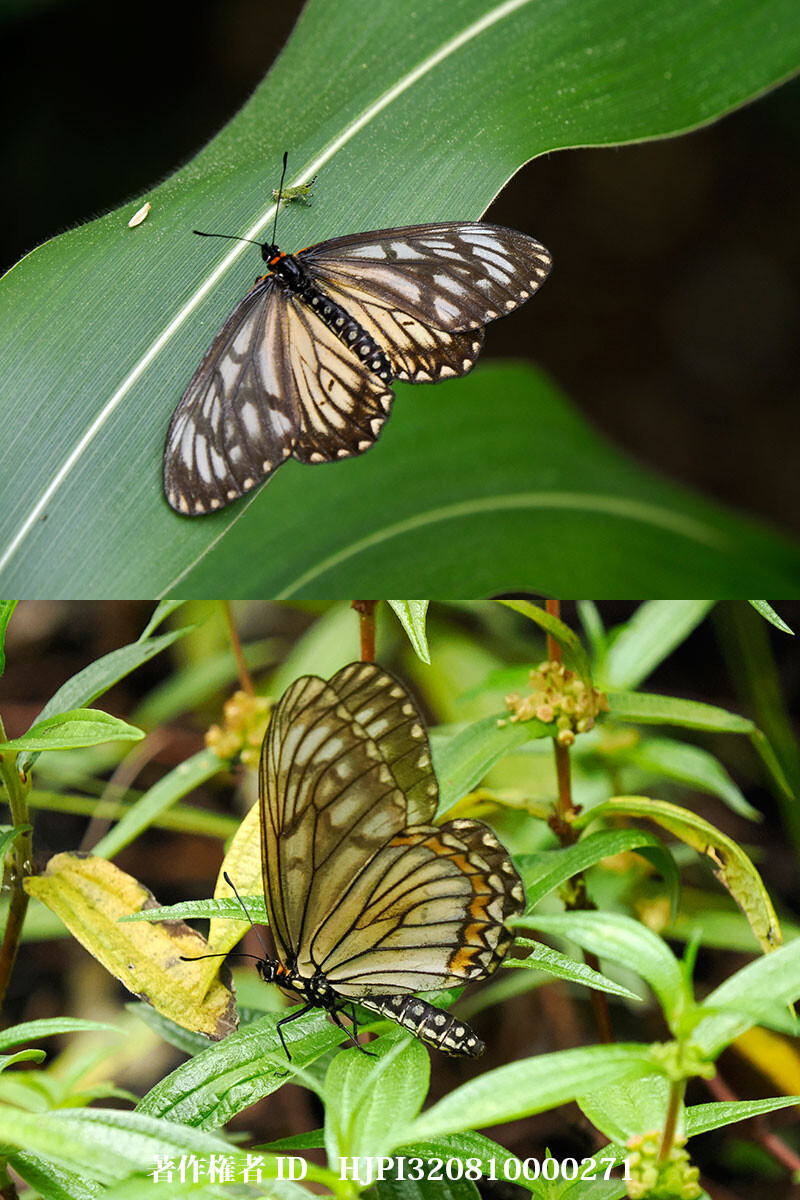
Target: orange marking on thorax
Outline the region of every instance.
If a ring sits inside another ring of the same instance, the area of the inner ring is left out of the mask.
[[[285,257],[285,252],[279,252],[268,261],[268,266],[273,267],[281,258]]]

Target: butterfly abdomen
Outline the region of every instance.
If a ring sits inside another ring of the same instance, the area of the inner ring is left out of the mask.
[[[367,1008],[391,1019],[414,1034],[418,1039],[448,1055],[478,1057],[485,1051],[485,1045],[465,1022],[413,995],[397,995],[359,999],[358,1003]]]
[[[348,349],[384,382],[389,383],[395,378],[395,372],[388,356],[359,323],[337,302],[313,282],[295,257],[283,254],[270,261],[270,265],[288,289],[310,308]]]

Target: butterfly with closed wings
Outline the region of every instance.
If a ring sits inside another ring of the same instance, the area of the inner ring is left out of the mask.
[[[173,413],[166,441],[163,473],[165,494],[173,510],[188,516],[207,514],[226,506],[271,476],[290,456],[304,463],[329,462],[361,454],[375,444],[393,404],[393,381],[430,382],[467,374],[481,350],[485,324],[510,313],[535,293],[549,273],[552,258],[534,238],[504,227],[473,222],[445,222],[385,229],[333,238],[289,255],[280,251],[274,241],[258,244],[269,270],[235,308],[213,342]]]
[[[311,675],[296,679],[273,709],[261,753],[259,788],[263,880],[267,911],[277,957],[259,962],[260,975],[303,1000],[304,1006],[278,1021],[278,1034],[290,1058],[280,1026],[318,1006],[358,1045],[355,1004],[392,1019],[426,1043],[450,1055],[478,1056],[485,1046],[467,1024],[415,995],[416,991],[445,989],[487,976],[496,969],[513,940],[507,921],[523,912],[525,889],[506,851],[486,824],[464,818],[433,825],[439,792],[423,720],[407,691],[392,675],[371,663],[352,663],[327,681]],[[352,1020],[352,1032],[342,1023],[342,1011]]]

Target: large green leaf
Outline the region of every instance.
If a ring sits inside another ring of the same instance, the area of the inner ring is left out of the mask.
[[[360,481],[362,513],[392,491],[399,479],[424,491],[444,469],[457,499],[487,498],[489,513],[475,521],[476,533],[495,550],[498,478],[520,439],[530,448],[525,492],[535,494],[555,473],[538,435],[538,389],[529,387],[522,421],[476,384],[486,426],[501,424],[478,467],[470,453],[476,422],[460,419],[467,386],[397,403],[415,417],[415,446],[436,465],[422,474],[405,430],[376,449],[379,487],[357,473],[362,461],[317,469],[285,467],[267,491],[212,518],[186,521],[170,512],[161,494],[161,454],[169,416],[211,337],[260,266],[252,246],[203,243],[188,236],[193,226],[263,236],[271,219],[270,191],[284,146],[292,149],[290,185],[324,168],[324,202],[288,208],[280,231],[288,249],[347,231],[425,220],[477,217],[523,161],[561,147],[620,143],[673,134],[711,120],[789,76],[800,61],[800,14],[793,0],[699,0],[683,6],[668,0],[450,0],[423,0],[411,8],[385,0],[354,0],[346,6],[311,0],[276,66],[239,115],[191,164],[148,194],[153,209],[144,224],[128,229],[131,205],[53,240],[29,255],[7,276],[0,290],[0,312],[7,331],[3,364],[5,489],[0,514],[0,580],[8,595],[151,595],[171,590],[236,521],[263,562],[265,544],[291,511],[310,538],[304,562],[284,563],[295,539],[283,538],[269,590],[298,586],[320,552],[318,487],[322,487],[330,520]],[[557,589],[563,576],[518,555],[512,580],[503,561],[465,583],[458,572],[437,590],[422,566],[430,557],[427,542],[400,584],[374,594],[478,591],[521,582]],[[767,542],[766,569],[745,571],[751,594],[788,594],[787,548]],[[574,537],[582,515],[596,528],[586,496],[568,486],[573,512],[558,514],[549,539],[565,558],[587,542]],[[347,593],[370,594],[368,562],[347,559]],[[238,593],[254,566],[252,552],[223,583],[227,594]],[[617,495],[614,458],[593,460],[593,475]],[[660,539],[649,530],[639,549],[661,562]],[[542,505],[533,505],[509,525],[541,524]],[[444,434],[422,417],[451,411]],[[521,335],[535,319],[535,309],[516,318]],[[617,572],[613,592],[634,583]],[[396,522],[410,519],[398,495]],[[226,567],[211,555],[212,578]],[[201,572],[189,577],[194,585],[208,587]],[[743,558],[752,553],[752,538],[739,547]],[[724,571],[717,588],[733,589]]]

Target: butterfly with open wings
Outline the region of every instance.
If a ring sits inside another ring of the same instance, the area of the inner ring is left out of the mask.
[[[485,1046],[466,1023],[414,995],[416,991],[445,989],[487,976],[496,969],[513,940],[507,921],[523,912],[525,889],[506,851],[486,824],[464,818],[433,825],[439,792],[423,720],[407,691],[393,676],[371,663],[352,663],[327,680],[308,675],[292,683],[273,710],[261,753],[259,791],[264,892],[277,957],[259,962],[260,975],[300,998],[305,1005],[277,1023],[283,1048],[290,1057],[280,1026],[319,1006],[355,1041],[357,1004],[394,1020],[425,1042],[451,1055],[478,1056]],[[342,1023],[341,1012],[351,1017],[353,1033]]]
[[[330,239],[288,256],[273,243],[259,244],[269,270],[235,308],[210,347],[173,414],[166,440],[163,473],[165,494],[173,510],[188,516],[207,514],[226,506],[271,476],[291,456],[304,463],[323,463],[362,454],[376,442],[393,404],[392,381],[431,382],[465,374],[472,368],[483,344],[484,325],[515,310],[536,292],[549,273],[552,258],[539,242],[523,233],[491,224],[447,222],[386,229]]]

